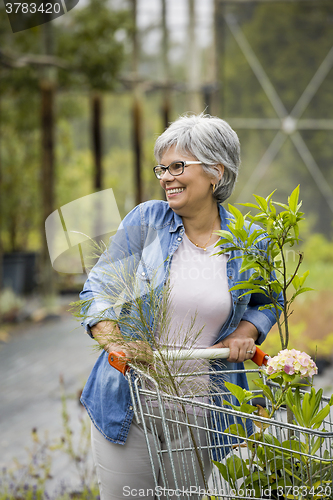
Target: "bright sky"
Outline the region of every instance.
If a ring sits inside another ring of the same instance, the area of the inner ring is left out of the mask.
[[[170,42],[174,41],[176,44],[185,40],[188,23],[188,0],[167,0],[167,22],[170,35]],[[210,44],[212,40],[212,27],[213,5],[213,0],[195,0],[196,20],[196,24],[197,44],[202,47]],[[161,0],[138,0],[138,24],[141,29],[145,29],[152,24],[157,24],[161,22]],[[145,37],[145,50],[155,51],[158,33],[155,32]]]

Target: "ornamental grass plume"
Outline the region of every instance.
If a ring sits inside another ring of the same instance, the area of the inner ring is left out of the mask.
[[[110,320],[119,330],[118,334],[116,328],[106,335],[103,343],[96,342],[96,349],[107,350],[109,344],[119,345],[119,351],[131,341],[131,352],[130,367],[147,377],[146,390],[156,390],[150,382],[154,381],[161,393],[178,398],[185,397],[205,401],[209,394],[217,391],[218,387],[211,375],[214,370],[207,360],[192,360],[170,359],[164,354],[164,350],[173,350],[173,345],[180,349],[195,349],[199,344],[203,326],[198,325],[196,310],[192,314],[186,327],[182,324],[172,325],[173,307],[170,280],[164,282],[162,265],[156,268],[147,281],[142,279],[137,271],[141,263],[139,255],[127,255],[125,250],[121,252],[122,258],[113,258],[111,250],[112,240],[108,249],[104,244],[94,244],[94,256],[101,254],[100,265],[103,269],[103,282],[99,290],[94,291],[90,299],[82,299],[71,304],[73,314],[82,321],[91,318],[98,321]],[[185,404],[180,400],[178,410],[187,425],[206,491],[209,491],[198,444],[190,422]],[[142,349],[143,345],[149,345],[152,350],[158,353],[153,365],[142,361]],[[214,364],[219,364],[217,359]]]
[[[299,351],[295,349],[288,350],[288,348],[280,351],[277,355],[269,359],[267,363],[267,369],[266,371],[267,375],[282,374],[284,373],[291,376],[299,376],[302,378],[309,378],[318,373],[318,369],[315,363],[309,355],[304,352]]]

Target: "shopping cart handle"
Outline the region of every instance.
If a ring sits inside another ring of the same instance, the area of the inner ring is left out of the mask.
[[[256,351],[254,355],[251,359],[251,361],[252,361],[258,365],[260,367],[263,365],[267,366],[267,362],[269,358],[269,356],[260,349],[257,347],[256,346]]]
[[[154,357],[158,360],[162,355],[165,360],[175,360],[198,359],[219,359],[223,358],[225,359],[229,357],[230,351],[228,348],[214,348],[210,349],[192,349],[170,350],[154,351]],[[129,367],[130,359],[121,351],[111,351],[108,356],[108,360],[111,366],[112,366],[125,375]],[[251,360],[259,366],[266,365],[269,358],[270,357],[257,347],[254,355]]]
[[[118,351],[113,351],[109,353],[108,358],[109,364],[125,375],[129,367],[128,363],[130,360],[126,357],[125,353],[121,351],[117,352]]]

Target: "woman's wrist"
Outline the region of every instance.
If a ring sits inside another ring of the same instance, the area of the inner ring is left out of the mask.
[[[91,328],[92,334],[95,340],[108,352],[111,350],[117,350],[122,342],[122,336],[118,326],[114,322],[110,320],[105,320],[98,323]]]
[[[234,333],[237,332],[237,336],[247,338],[251,338],[255,341],[257,340],[259,336],[259,332],[254,324],[250,322],[245,320],[241,320],[237,328]]]

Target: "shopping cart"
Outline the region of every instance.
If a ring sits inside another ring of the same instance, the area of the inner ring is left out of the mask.
[[[333,420],[331,411],[325,418],[320,431],[288,423],[286,407],[282,407],[269,419],[259,414],[250,414],[229,405],[237,402],[225,385],[221,390],[214,386],[209,395],[186,395],[168,394],[160,388],[154,377],[137,368],[133,369],[129,360],[121,353],[109,353],[109,363],[124,374],[128,381],[136,420],[144,430],[155,483],[154,498],[179,499],[251,499],[255,500],[272,499],[333,499]],[[165,361],[203,358],[216,359],[229,357],[229,349],[211,349],[156,352],[156,357]],[[245,373],[253,377],[263,377],[273,393],[280,390],[278,384],[266,380],[263,370],[257,368],[252,370],[238,370],[237,373]],[[258,399],[253,404],[270,411],[270,402],[259,389],[254,392]],[[254,360],[259,366],[267,363],[268,356],[257,348]],[[213,376],[211,371],[187,373],[176,376],[193,377]],[[227,380],[235,374],[234,370],[224,370],[213,375]],[[319,405],[322,409],[329,402],[328,398],[322,397]]]

